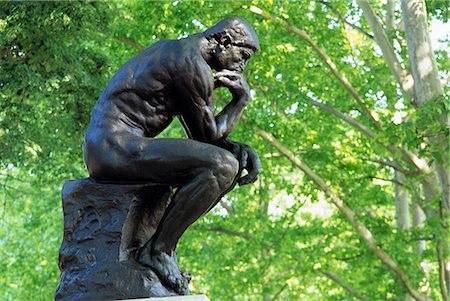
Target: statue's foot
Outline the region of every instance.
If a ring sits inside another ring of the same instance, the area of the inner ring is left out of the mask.
[[[188,279],[185,278],[180,271],[175,257],[171,256],[164,252],[159,252],[152,254],[146,249],[143,249],[139,255],[138,261],[142,264],[150,267],[158,276],[161,280],[173,289],[180,295],[189,295],[189,290]]]
[[[188,282],[189,283],[192,279],[192,274],[191,274],[188,272],[184,270],[180,272],[182,273],[181,274]]]

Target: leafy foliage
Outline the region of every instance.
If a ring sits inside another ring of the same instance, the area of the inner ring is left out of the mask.
[[[394,170],[381,163],[385,158],[401,161],[401,153],[389,153],[385,145],[400,145],[419,152],[420,156],[434,160],[448,154],[447,150],[426,141],[429,135],[448,135],[448,130],[434,118],[436,110],[446,111],[440,99],[417,110],[403,98],[382,56],[374,44],[365,34],[343,22],[339,16],[370,32],[359,8],[351,1],[326,2],[322,1],[241,1],[221,3],[213,1],[115,2],[7,2],[0,4],[0,88],[0,198],[2,206],[0,228],[0,294],[7,300],[50,300],[58,281],[57,256],[63,228],[59,196],[63,181],[87,176],[82,159],[81,145],[92,107],[108,80],[125,61],[138,53],[140,45],[146,47],[161,39],[177,39],[202,30],[227,16],[236,15],[246,18],[255,28],[260,38],[261,51],[252,58],[245,72],[254,94],[245,112],[245,118],[233,133],[231,138],[252,145],[262,158],[263,168],[260,178],[255,184],[235,189],[210,213],[197,222],[183,237],[178,248],[179,263],[195,276],[192,283],[193,293],[205,292],[213,300],[390,300],[404,297],[405,291],[398,279],[376,258],[339,211],[327,203],[327,196],[282,154],[255,132],[255,127],[267,131],[309,166],[344,199],[360,221],[366,225],[384,248],[408,274],[414,286],[434,298],[440,296],[434,241],[427,241],[427,250],[421,254],[416,253],[417,237],[431,237],[440,231],[440,223],[429,219],[424,228],[401,231],[397,228],[394,201]],[[347,123],[314,105],[313,101],[324,103],[344,113],[369,129],[378,130],[312,47],[284,28],[253,13],[249,8],[253,5],[283,19],[307,32],[330,57],[363,99],[367,107],[376,112],[385,127],[372,139]],[[443,1],[429,1],[430,13],[445,21]],[[441,72],[449,74],[448,52],[441,50],[437,54],[437,62]],[[162,136],[179,137],[184,133],[175,122]],[[399,56],[407,58],[405,46],[401,42],[395,50]],[[218,91],[214,98],[219,101],[228,99],[227,91]],[[414,179],[405,184],[412,193],[417,183]],[[373,7],[384,14],[382,3],[375,2]],[[397,31],[394,36],[400,40],[403,34]],[[414,168],[402,162],[404,169]]]

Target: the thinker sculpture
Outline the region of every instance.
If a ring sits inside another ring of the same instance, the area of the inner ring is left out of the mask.
[[[85,138],[84,149],[84,159],[91,177],[99,183],[122,183],[145,182],[171,186],[175,191],[168,206],[157,225],[156,233],[136,253],[136,262],[154,271],[162,283],[181,295],[189,294],[187,277],[180,272],[174,253],[178,241],[187,228],[216,205],[220,199],[237,184],[242,185],[255,182],[260,168],[260,161],[256,153],[247,145],[232,141],[227,138],[235,126],[250,98],[249,88],[242,74],[247,61],[260,47],[256,33],[249,23],[240,18],[232,17],[223,20],[204,32],[178,40],[164,40],[158,42],[124,64],[114,76],[96,103]],[[154,138],[170,124],[175,117],[179,118],[189,139],[167,138]],[[213,90],[219,87],[228,87],[233,99],[217,115],[211,97]],[[245,176],[240,175],[244,169],[248,172]]]

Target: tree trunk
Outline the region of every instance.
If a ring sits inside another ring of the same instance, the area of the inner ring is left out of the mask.
[[[417,301],[431,301],[433,299],[416,291],[412,285],[408,275],[397,263],[379,244],[374,238],[372,233],[365,225],[358,221],[355,214],[337,194],[330,186],[307,165],[305,164],[287,148],[275,139],[273,135],[254,125],[254,131],[265,140],[273,146],[296,166],[301,170],[326,194],[328,198],[341,212],[359,235],[367,244],[370,250],[396,275],[410,295]]]
[[[448,128],[449,124],[449,120],[443,103],[439,102],[439,98],[442,94],[442,88],[438,76],[436,60],[432,50],[429,34],[426,10],[424,0],[402,0],[401,5],[405,28],[405,32],[408,49],[409,59],[414,81],[414,93],[416,97],[416,105],[419,107],[430,101],[438,100],[437,105],[443,106],[442,113],[434,113],[434,119],[441,123],[442,128]],[[440,181],[440,214],[443,234],[438,239],[439,250],[442,250],[442,254],[437,255],[442,258],[441,270],[441,282],[446,284],[441,286],[441,291],[444,300],[448,300],[450,292],[450,244],[448,236],[449,220],[450,210],[450,203],[449,190],[450,184],[448,175],[450,171],[448,155],[445,154],[442,158],[436,158],[435,168]],[[429,140],[441,149],[446,149],[448,145],[448,136],[444,133]]]
[[[402,0],[401,5],[405,28],[406,39],[408,48],[409,59],[414,80],[414,89],[417,103],[419,106],[431,100],[436,98],[442,94],[442,88],[438,78],[438,72],[435,58],[432,49],[429,34],[425,4],[423,0]]]
[[[394,19],[395,13],[394,8],[395,4],[395,0],[387,0],[386,7],[386,30],[389,31],[393,30],[395,26],[395,17]]]
[[[366,301],[367,297],[358,292],[350,285],[344,281],[337,275],[334,273],[330,271],[326,271],[319,269],[320,272],[327,277],[343,288],[345,291],[355,298],[362,301]]]
[[[426,216],[424,212],[420,206],[416,201],[412,206],[413,226],[414,228],[423,227],[426,219]],[[419,255],[422,254],[425,249],[425,241],[420,239],[417,248],[417,252]]]
[[[405,186],[398,183],[405,183],[406,181],[405,176],[399,172],[395,170],[395,178],[396,182],[395,187],[395,200],[396,216],[397,228],[400,230],[406,230],[410,229],[411,223],[410,225],[409,204],[409,196],[408,191]]]
[[[410,220],[409,207],[409,198],[410,196],[407,189],[404,185],[406,182],[406,177],[401,173],[395,170],[395,200],[396,216],[396,220],[397,228],[401,231],[409,230],[411,226]],[[414,300],[412,296],[407,293],[402,300],[406,301],[410,301]]]
[[[362,9],[366,19],[373,32],[375,40],[377,44],[380,48],[383,54],[383,56],[396,80],[404,92],[404,93],[408,100],[414,99],[413,84],[413,80],[411,76],[408,72],[403,69],[385,32],[378,21],[375,13],[367,0],[357,0],[357,2],[361,9]]]

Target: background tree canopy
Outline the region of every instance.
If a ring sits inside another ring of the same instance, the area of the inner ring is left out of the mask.
[[[235,1],[95,2],[1,2],[0,10],[0,294],[3,300],[51,300],[59,278],[57,258],[63,230],[60,191],[64,181],[88,176],[82,161],[82,141],[92,108],[110,78],[125,61],[160,39],[176,39],[204,30],[226,16],[241,16],[253,24],[260,38],[261,50],[251,60],[245,72],[252,90],[252,99],[231,139],[251,144],[261,156],[263,167],[261,177],[255,184],[235,189],[210,213],[197,222],[182,239],[179,246],[180,264],[195,276],[192,282],[192,293],[205,293],[214,300],[449,300],[450,277],[449,204],[448,76],[450,67],[448,35],[433,52],[429,46],[428,25],[448,22],[449,2],[436,0],[337,1],[319,0],[315,1]],[[162,136],[181,137],[183,133],[179,124],[174,123]],[[229,97],[228,91],[220,90],[213,96],[219,108]]]

